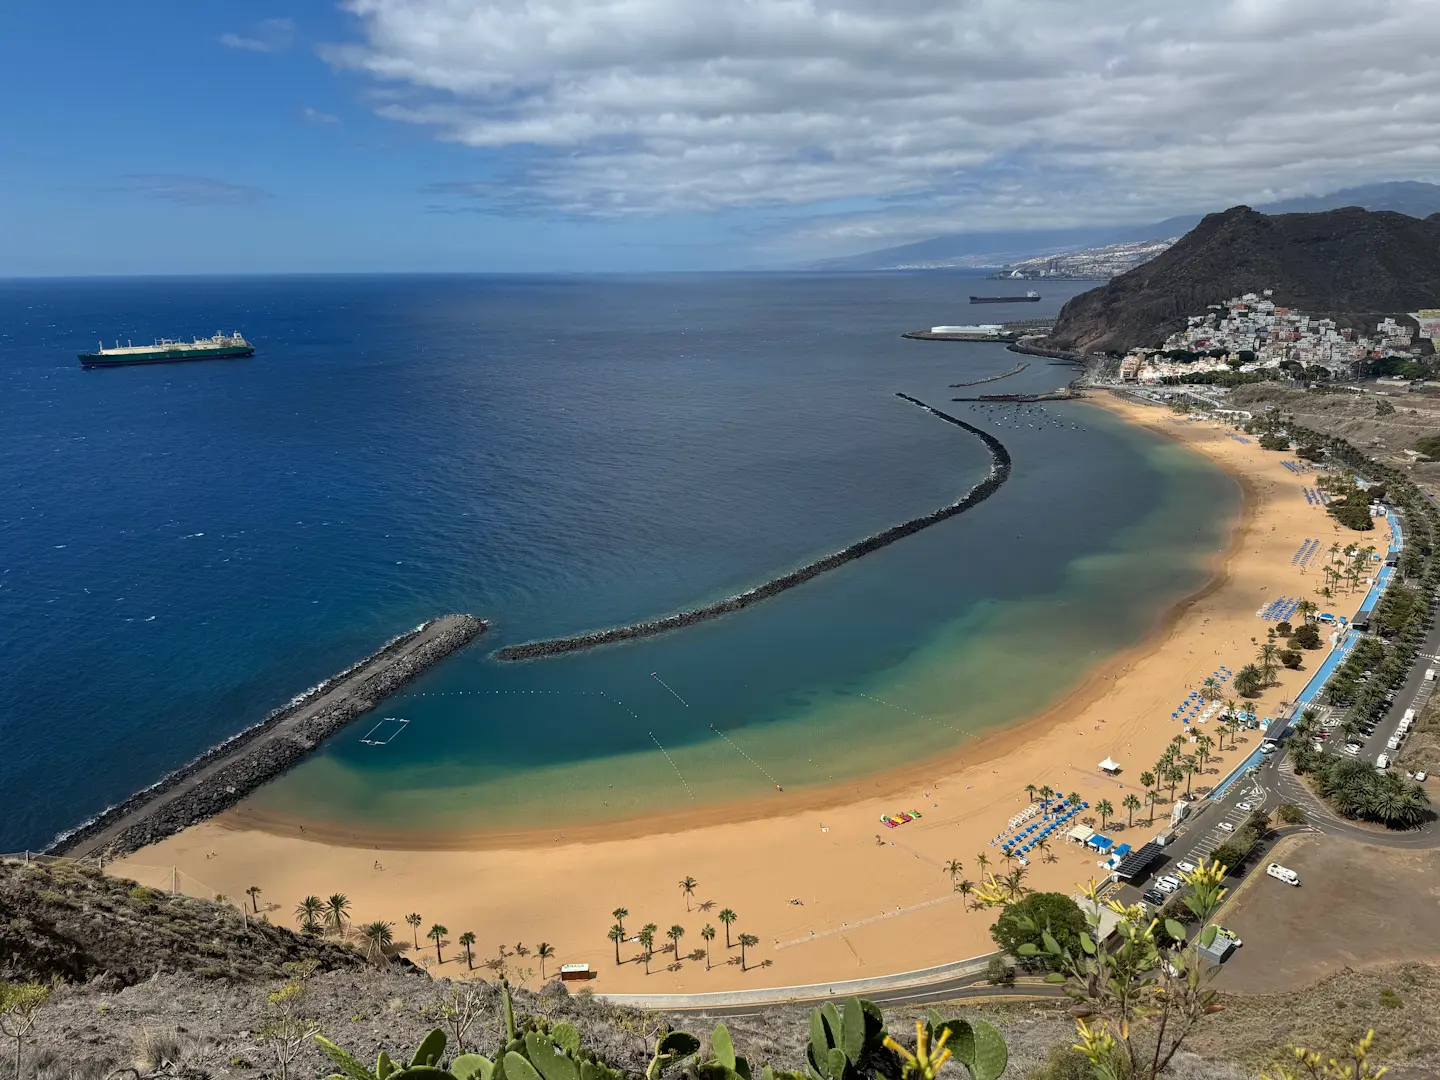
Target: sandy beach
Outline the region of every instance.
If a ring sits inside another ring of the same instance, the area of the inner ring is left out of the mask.
[[[1319,559],[1307,574],[1291,562],[1305,538],[1347,542],[1321,507],[1306,502],[1302,479],[1280,466],[1285,456],[1233,438],[1231,429],[1108,398],[1095,403],[1186,445],[1230,472],[1245,488],[1244,508],[1209,585],[1163,618],[1146,642],[1100,667],[1043,714],[939,757],[859,782],[796,794],[775,817],[774,803],[711,807],[682,815],[535,833],[440,835],[418,839],[303,833],[297,823],[262,820],[242,806],[113,864],[115,872],[166,885],[175,867],[191,890],[241,897],[252,884],[271,920],[294,926],[293,909],[304,894],[346,893],[356,925],[379,918],[396,923],[396,940],[410,942],[407,912],[449,929],[440,953],[422,937],[412,956],[438,974],[466,974],[459,934],[476,933],[476,977],[499,949],[548,941],[556,950],[546,975],[563,963],[590,963],[596,992],[694,992],[823,982],[900,972],[967,958],[991,950],[988,913],[972,910],[952,888],[945,864],[958,858],[966,879],[981,878],[980,853],[1001,873],[1010,867],[990,841],[1027,802],[1027,783],[1113,802],[1118,814],[1106,833],[1135,846],[1154,835],[1170,813],[1168,799],[1126,828],[1125,794],[1144,795],[1139,779],[1183,726],[1170,716],[1182,699],[1222,665],[1236,671],[1253,660],[1269,626],[1255,611],[1278,596],[1319,598]],[[1072,891],[1074,883],[1098,874],[1094,854],[1060,841],[1050,847],[1057,861],[1032,860],[1027,881],[1035,888]],[[619,966],[607,934],[616,907],[628,908],[627,933],[654,922],[659,944],[672,924],[684,927],[679,960],[658,950],[646,975],[635,944],[621,944]],[[1326,656],[1320,649],[1249,705],[1261,717],[1274,716]],[[1257,735],[1242,733],[1195,783],[1208,788],[1255,748]],[[738,913],[731,940],[743,932],[757,937],[744,972],[716,914],[726,907]],[[707,922],[717,929],[710,960],[689,958]],[[882,827],[880,815],[913,808],[923,816],[896,829]],[[507,958],[511,970],[531,968],[538,983],[538,961],[526,954]],[[1123,766],[1118,777],[1106,777],[1096,765],[1109,755]],[[677,884],[688,875],[699,883],[689,900]],[[1335,611],[1352,611],[1359,594],[1336,601]]]

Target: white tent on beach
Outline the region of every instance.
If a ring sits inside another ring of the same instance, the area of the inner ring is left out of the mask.
[[[1112,775],[1120,771],[1120,765],[1111,758],[1107,756],[1107,758],[1099,764],[1098,768],[1103,771]]]

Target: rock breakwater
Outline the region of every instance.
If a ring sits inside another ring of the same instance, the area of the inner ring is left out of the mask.
[[[991,466],[986,476],[952,503],[917,518],[902,522],[746,591],[705,606],[638,623],[571,636],[503,647],[494,656],[503,661],[539,659],[662,634],[741,610],[972,508],[998,490],[1010,476],[1012,464],[1007,448],[992,435],[902,392],[895,395],[980,438],[991,454]]]
[[[1030,366],[1028,361],[1022,361],[1010,370],[999,374],[980,379],[960,383],[950,384],[950,388],[963,388],[998,381],[1020,373]]]
[[[460,613],[431,620],[391,640],[369,656],[290,700],[258,722],[134,795],[56,839],[49,852],[75,856],[98,853],[125,854],[155,842],[232,807],[257,788],[290,768],[319,744],[439,661],[486,631],[486,621]]]

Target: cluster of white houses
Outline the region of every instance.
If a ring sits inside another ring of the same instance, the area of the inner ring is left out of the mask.
[[[1121,362],[1122,377],[1128,381],[1159,382],[1165,377],[1232,368],[1247,371],[1276,368],[1287,361],[1324,369],[1336,376],[1353,374],[1356,363],[1372,356],[1410,356],[1415,345],[1413,329],[1386,316],[1372,335],[1359,334],[1353,328],[1339,328],[1333,319],[1315,317],[1273,302],[1271,289],[1262,294],[1248,293],[1220,304],[1211,304],[1205,314],[1190,316],[1186,328],[1171,335],[1161,350],[1136,349]],[[1183,362],[1165,354],[1197,354],[1193,362]]]

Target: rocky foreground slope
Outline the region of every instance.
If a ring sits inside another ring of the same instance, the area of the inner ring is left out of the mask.
[[[446,1029],[452,1046],[493,1055],[505,1032],[500,995],[493,983],[433,978],[400,960],[373,966],[347,945],[240,918],[236,906],[157,893],[68,864],[41,866],[0,862],[0,980],[57,981],[22,1048],[20,1080],[155,1080],[261,1080],[282,1075],[276,1057],[275,1028],[287,1014],[371,1062],[381,1049],[411,1051],[432,1027]],[[1389,1075],[1417,1080],[1440,1062],[1433,1021],[1440,1012],[1440,968],[1408,963],[1368,972],[1342,972],[1305,991],[1266,998],[1228,997],[1166,1072],[1167,1080],[1246,1080],[1290,1041],[1336,1046],[1375,1025],[1388,1060],[1407,1063]],[[516,991],[516,1013],[571,1023],[585,1047],[632,1076],[645,1070],[662,1024],[706,1035],[723,1018],[739,1051],[778,1068],[804,1069],[810,1005],[771,1005],[742,1016],[663,1015],[614,1006],[587,992],[572,994],[554,980],[536,993]],[[1087,1073],[1068,1048],[1074,1040],[1074,1021],[1061,1001],[1011,999],[940,1004],[944,1014],[986,1019],[1000,1029],[1010,1051],[1006,1080],[1083,1080]],[[297,1039],[287,1070],[290,1078],[325,1076],[334,1069],[308,1035]],[[908,1042],[922,1006],[885,1006],[889,1030]],[[298,977],[303,985],[298,998],[274,993]],[[0,1075],[12,1075],[12,1049],[6,1049]],[[941,1073],[962,1080],[962,1070]]]
[[[1184,327],[1188,315],[1203,313],[1207,305],[1252,291],[1273,289],[1275,303],[1315,312],[1404,312],[1440,306],[1440,213],[1423,220],[1388,211],[1372,212],[1353,207],[1317,213],[1264,215],[1242,205],[1210,216],[1163,254],[1099,287],[1072,298],[1061,310],[1050,339],[1059,346],[1094,351],[1123,351],[1136,346],[1158,347],[1169,333]]]

